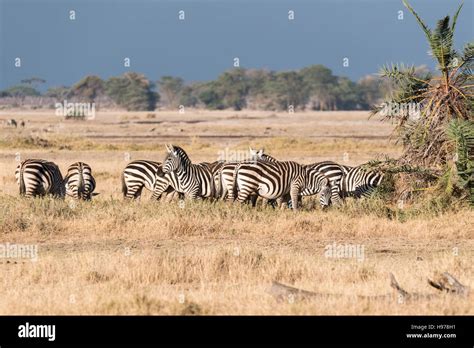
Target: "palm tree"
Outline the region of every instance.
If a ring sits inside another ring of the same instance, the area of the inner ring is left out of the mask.
[[[393,92],[385,103],[374,107],[372,113],[381,115],[396,121],[396,134],[399,142],[403,143],[404,149],[402,160],[408,163],[440,168],[457,156],[458,149],[451,133],[447,131],[449,127],[458,131],[463,130],[472,135],[473,128],[474,90],[472,71],[473,67],[474,43],[470,42],[464,48],[462,52],[457,52],[454,48],[454,35],[457,19],[463,4],[458,8],[451,21],[449,15],[439,20],[435,29],[430,29],[407,2],[403,0],[404,4],[415,17],[425,34],[430,47],[430,53],[436,61],[438,74],[433,74],[425,72],[420,73],[413,66],[409,67],[399,64],[382,67],[381,75],[391,80],[395,87]],[[387,111],[387,105],[398,105],[396,116]],[[411,104],[417,107],[418,113],[410,112],[410,108],[400,106]],[[462,127],[453,126],[452,122],[463,123]]]

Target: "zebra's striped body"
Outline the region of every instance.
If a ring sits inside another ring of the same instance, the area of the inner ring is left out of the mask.
[[[76,199],[90,200],[93,194],[96,185],[95,180],[92,174],[92,170],[90,166],[83,162],[76,162],[69,167],[66,176],[64,180],[65,184],[66,194]]]
[[[383,178],[383,173],[378,172],[365,169],[361,165],[350,169],[342,178],[339,185],[339,189],[341,198],[352,197],[359,198],[364,197],[368,197],[373,191],[381,182]]]
[[[233,185],[232,191],[237,200],[242,203],[245,202],[250,194],[255,192],[260,196],[268,200],[277,199],[284,199],[289,195],[293,203],[293,210],[298,209],[298,195],[305,189],[309,188],[308,184],[311,185],[311,189],[316,193],[320,191],[328,185],[328,180],[318,173],[313,174],[320,176],[321,181],[312,180],[308,177],[309,173],[305,167],[295,162],[288,161],[282,162],[268,162],[258,161],[255,163],[241,163],[237,165],[234,172]]]
[[[54,163],[49,161],[38,159],[27,159],[19,164],[16,169],[15,175],[17,183],[19,186],[20,195],[28,197],[43,196],[49,194],[55,197],[64,198],[65,194],[65,190],[63,178],[58,166]]]
[[[157,172],[157,175],[154,189],[153,198],[160,199],[161,195],[165,192],[169,194],[174,191],[179,194],[179,198],[182,199],[184,194],[180,186],[178,178],[175,172],[164,173],[162,170]],[[208,167],[211,172],[215,175],[214,173],[217,172],[224,163],[225,162],[220,161],[216,161],[211,163],[205,162],[200,164]]]
[[[329,181],[331,188],[331,198],[330,203],[337,205],[340,203],[340,195],[339,190],[340,184],[342,177],[350,171],[352,167],[341,165],[337,163],[330,161],[324,161],[305,166],[309,172],[319,173],[325,176]],[[302,195],[307,195],[303,190]]]
[[[166,173],[163,172],[162,167],[160,167],[156,174],[156,178],[154,187],[153,192],[152,199],[159,200],[165,192],[167,196],[172,193],[178,193],[180,198],[182,198],[183,193],[179,185],[179,182],[177,176],[174,172]]]
[[[176,176],[179,189],[185,196],[193,199],[198,198],[214,198],[215,194],[215,189],[212,170],[212,165],[208,163],[197,164],[193,164],[184,150],[178,146],[168,145],[166,146],[168,153],[163,163],[163,172],[166,174],[174,172]]]
[[[15,119],[11,119],[7,120],[7,126],[15,126],[13,127],[17,128],[17,123]]]
[[[161,170],[161,163],[147,160],[136,160],[129,163],[125,168],[122,174],[122,192],[125,199],[135,199],[140,197],[144,187],[152,192],[154,189],[156,177],[156,173]]]
[[[234,201],[234,195],[232,190],[234,173],[237,165],[241,163],[258,161],[277,162],[275,158],[263,153],[263,149],[257,151],[250,148],[250,159],[246,161],[242,161],[240,162],[236,161],[224,163],[214,175],[214,179],[216,187],[216,198],[226,199],[229,201]],[[255,205],[254,199],[256,201],[256,195],[251,202]]]

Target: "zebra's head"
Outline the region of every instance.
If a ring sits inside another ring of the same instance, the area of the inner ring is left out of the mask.
[[[260,159],[264,154],[264,149],[257,150],[252,148],[253,147],[249,147],[249,151],[251,160],[253,160]]]
[[[178,146],[170,145],[166,145],[167,152],[168,152],[163,163],[163,172],[168,173],[177,171],[185,167],[191,163],[187,155],[183,149]]]
[[[272,162],[276,162],[276,159],[269,155],[264,153],[264,149],[256,150],[250,147],[249,146],[250,157],[252,161],[260,160],[263,161]]]
[[[331,193],[331,187],[330,180],[323,174],[318,171],[310,167],[312,166],[306,166],[306,181],[305,186],[302,192],[305,195],[312,195],[320,193],[320,202],[323,207],[330,205]]]
[[[330,182],[326,177],[323,181],[323,185],[320,192],[320,200],[319,198],[320,204],[324,210],[326,208],[331,204],[331,200],[332,192]]]

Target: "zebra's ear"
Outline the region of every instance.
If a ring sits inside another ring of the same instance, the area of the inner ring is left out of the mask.
[[[263,148],[259,150],[258,149],[257,155],[258,157],[262,157],[264,153],[264,149]]]
[[[166,144],[165,146],[167,150],[168,153],[171,153],[173,148],[171,144]]]

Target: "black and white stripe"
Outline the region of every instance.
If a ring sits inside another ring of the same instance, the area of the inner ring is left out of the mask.
[[[15,175],[17,183],[19,186],[20,195],[30,197],[49,195],[60,198],[64,198],[65,194],[65,190],[63,178],[58,166],[52,162],[40,159],[27,159],[19,164],[16,169]]]
[[[153,192],[154,189],[157,171],[161,171],[161,163],[148,160],[136,160],[129,163],[125,168],[122,174],[122,192],[125,199],[135,199],[140,197],[143,189],[144,188]]]
[[[66,193],[67,195],[76,199],[90,200],[93,195],[96,195],[92,192],[94,192],[96,185],[95,179],[92,174],[92,170],[90,166],[83,162],[77,162],[69,166],[65,179],[64,178]]]
[[[340,182],[339,189],[341,198],[352,197],[358,198],[371,196],[370,195],[377,186],[379,186],[383,178],[383,173],[367,169],[362,166],[358,166],[350,169],[342,178]]]
[[[177,176],[174,172],[164,173],[161,165],[158,171],[157,171],[155,179],[155,183],[153,191],[152,200],[160,200],[163,194],[170,195],[171,199],[175,196],[176,192],[182,200],[183,196],[183,193],[179,186],[179,182]]]
[[[316,176],[321,180],[309,177],[309,171],[303,166],[295,162],[287,161],[268,162],[258,161],[254,163],[241,163],[237,165],[235,169],[232,189],[237,201],[244,203],[250,194],[255,193],[264,198],[269,200],[276,199],[282,200],[289,196],[293,202],[292,206],[294,210],[298,209],[299,202],[297,197],[305,190],[306,195],[315,194],[328,188],[329,181],[322,175],[313,171],[312,175]]]
[[[172,145],[165,145],[168,153],[163,163],[163,172],[166,174],[173,172],[176,174],[177,184],[179,188],[180,192],[184,193],[186,197],[193,198],[215,198],[215,188],[212,170],[212,166],[208,163],[197,164],[193,164],[186,153],[181,147]]]
[[[234,196],[232,188],[233,186],[233,179],[236,166],[240,163],[247,162],[263,161],[272,162],[276,162],[278,160],[269,155],[265,154],[263,149],[255,150],[250,147],[249,150],[250,156],[248,160],[240,161],[236,161],[228,162],[224,163],[214,175],[214,179],[216,187],[216,198],[226,199],[229,201],[234,201]],[[252,200],[253,205],[255,205],[255,196]]]
[[[307,165],[306,167],[309,172],[319,173],[325,176],[329,181],[331,188],[331,195],[329,204],[339,205],[340,201],[340,195],[339,190],[340,184],[342,177],[350,171],[352,167],[341,165],[335,162],[329,161],[325,161]],[[324,198],[321,200],[326,200],[325,196]]]

